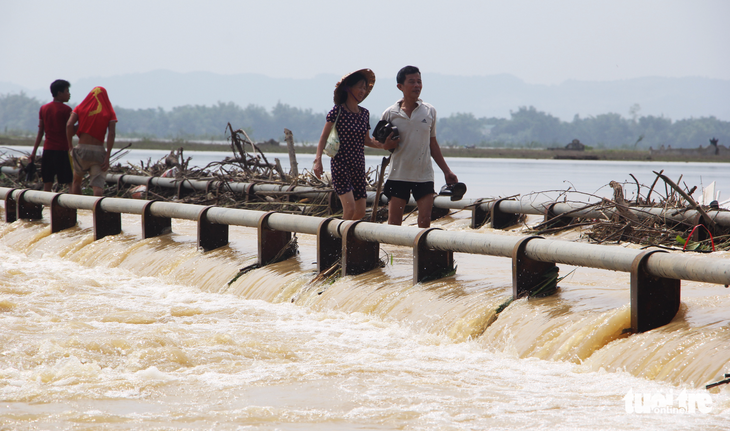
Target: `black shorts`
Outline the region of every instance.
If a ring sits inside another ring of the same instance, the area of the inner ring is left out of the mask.
[[[415,201],[421,200],[421,198],[430,194],[435,194],[434,186],[434,182],[414,182],[391,180],[387,180],[384,186],[383,193],[388,199],[395,197],[408,201],[412,192]]]
[[[41,175],[44,183],[53,183],[56,176],[59,184],[67,184],[72,182],[73,174],[68,151],[62,150],[44,150],[41,159]]]

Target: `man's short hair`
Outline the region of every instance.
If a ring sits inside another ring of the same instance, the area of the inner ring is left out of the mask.
[[[398,84],[404,84],[406,79],[406,76],[412,74],[416,74],[416,73],[420,74],[420,70],[417,67],[413,66],[406,66],[399,70],[399,71],[396,78]]]
[[[58,95],[58,93],[62,92],[69,88],[70,88],[71,84],[68,81],[64,80],[56,80],[51,84],[50,89],[51,93],[54,98]]]

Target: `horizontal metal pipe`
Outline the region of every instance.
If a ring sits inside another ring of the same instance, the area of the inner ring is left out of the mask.
[[[8,166],[3,166],[1,167],[0,168],[0,173],[7,175],[14,175],[16,176],[20,174],[20,169]]]
[[[730,259],[725,259],[711,258],[696,256],[687,256],[682,254],[670,253],[655,253],[647,260],[647,269],[650,274],[661,277],[683,280],[689,280],[727,285],[730,284]]]
[[[508,235],[502,235],[486,234],[474,232],[454,232],[442,230],[434,230],[427,235],[426,242],[427,247],[439,250],[507,257],[511,257],[512,251],[521,237],[517,237]]]
[[[135,185],[150,185],[158,187],[175,188],[182,182],[182,188],[198,191],[207,191],[209,182],[211,188],[217,188],[223,185],[237,193],[246,193],[250,186],[253,193],[261,193],[294,192],[299,195],[307,197],[318,197],[329,193],[318,188],[298,186],[289,191],[289,186],[283,185],[240,182],[223,182],[216,180],[180,179],[117,174],[107,174],[105,181],[116,184],[120,178],[125,183]],[[543,215],[551,205],[555,204],[551,211],[557,216],[565,216],[598,219],[611,219],[615,214],[615,208],[598,208],[579,203],[531,202],[520,200],[503,200],[500,204],[500,210],[505,213]],[[639,218],[656,217],[682,223],[692,223],[700,213],[695,210],[678,210],[674,209],[629,207],[628,210]],[[446,209],[463,210],[479,205],[482,211],[489,212],[497,199],[490,199],[486,202],[482,199],[464,199],[452,202],[449,197],[437,196],[434,200],[434,207]],[[707,213],[714,222],[723,227],[730,227],[730,211],[708,210]],[[20,169],[2,166],[2,173],[18,175]],[[375,192],[368,192],[366,200],[371,204],[375,201]],[[387,198],[381,194],[379,204],[383,205],[387,204]],[[416,206],[416,202],[411,197],[407,205]]]
[[[407,227],[392,225],[383,225],[375,223],[364,222],[357,225],[354,229],[355,236],[359,239],[371,242],[385,243],[394,245],[409,246],[413,246],[416,237],[422,229],[414,227]]]
[[[525,254],[530,258],[538,261],[560,263],[578,266],[587,266],[595,268],[626,272],[630,272],[634,258],[640,254],[640,250],[626,248],[607,245],[601,245],[567,242],[554,240],[542,239],[528,242],[525,248]]]
[[[100,198],[95,196],[77,195],[64,193],[59,195],[57,202],[61,207],[72,209],[92,210],[95,204]],[[54,195],[57,193],[45,192],[41,193],[48,193]]]
[[[100,206],[103,211],[114,213],[124,213],[142,215],[144,208],[150,201],[133,199],[115,198],[104,198],[101,202]]]
[[[554,203],[552,210],[556,216],[563,216],[598,219],[611,219],[615,214],[615,210],[610,208],[598,209],[591,205],[587,206],[579,203],[564,203]],[[656,208],[628,208],[632,213],[642,219],[649,217],[655,217],[675,222],[688,223],[694,222],[699,215],[699,211]],[[508,213],[542,215],[553,202],[523,202],[519,200],[505,200],[500,203],[500,210]],[[483,211],[490,211],[495,201],[484,202],[480,199],[463,199],[459,201],[451,201],[446,197],[435,197],[434,206],[442,208],[455,209],[468,209],[476,205],[480,206]],[[164,187],[176,187],[179,181],[174,179],[142,176],[124,175],[123,181],[133,184],[147,184],[147,179],[152,178],[152,184]],[[253,189],[263,193],[287,190],[287,186],[268,184],[238,183],[228,183],[228,186],[243,193],[249,185],[253,185]],[[720,226],[730,227],[730,211],[708,210],[707,215]],[[33,203],[49,205],[50,197],[38,195],[26,194],[26,199]],[[312,195],[327,193],[311,187],[295,187],[293,190],[299,193]],[[200,190],[204,190],[208,182],[196,180],[185,180],[185,184]],[[368,203],[374,202],[375,192],[368,192]],[[110,174],[106,176],[118,179],[122,175]],[[387,199],[381,195],[381,204],[387,204]],[[408,204],[417,205],[411,197]],[[77,208],[87,209],[92,203]],[[29,191],[33,193],[44,193],[36,191]],[[113,212],[125,212],[123,211],[109,210]],[[3,193],[0,197],[5,198]]]
[[[451,201],[450,197],[442,196],[436,196],[434,199],[434,207],[448,209],[461,210],[466,209],[470,209],[476,205],[480,205],[484,211],[489,211],[494,200],[492,199],[488,199],[489,202],[484,202],[485,199],[463,199],[456,201]],[[409,205],[414,206],[418,206],[411,196],[409,200]]]
[[[209,186],[214,189],[224,185],[228,188],[237,193],[245,193],[251,185],[253,193],[282,192],[292,191],[299,195],[306,196],[318,195],[327,193],[318,188],[302,186],[298,186],[289,191],[289,185],[251,183],[245,182],[224,182],[216,180],[181,179],[115,174],[109,174],[105,177],[107,182],[116,184],[120,180],[124,183],[136,185],[146,185],[150,180],[150,185],[158,187],[175,188],[182,183],[183,188],[192,190],[201,191],[207,190]]]
[[[592,205],[587,205],[579,203],[555,203],[551,211],[557,216],[567,216],[577,218],[610,219],[616,214],[615,208],[598,208]],[[652,217],[685,223],[693,223],[699,215],[698,211],[689,209],[683,210],[671,208],[667,209],[654,207],[627,207],[628,211],[641,219]],[[542,215],[546,213],[552,202],[544,202],[538,203],[505,200],[501,202],[499,207],[501,211],[508,213]],[[730,211],[714,210],[705,211],[719,226],[730,227]]]
[[[259,211],[228,208],[214,207],[208,211],[206,215],[209,222],[217,224],[223,224],[250,227],[258,227],[258,222],[263,212]]]
[[[157,201],[152,203],[150,206],[150,212],[153,216],[162,217],[191,220],[197,221],[200,213],[206,206],[191,204],[187,204]]]
[[[314,217],[283,213],[273,213],[267,220],[268,227],[275,230],[284,231],[294,231],[300,233],[317,235],[320,223],[326,219],[319,217]]]
[[[642,251],[623,247],[577,243],[555,240],[541,239],[528,242],[525,247],[525,255],[534,260],[626,272],[631,272],[633,261]],[[730,260],[670,253],[655,253],[647,260],[646,269],[651,276],[723,284],[730,284]],[[427,236],[425,242],[427,247],[440,250],[508,257],[521,237],[506,235],[497,235],[472,232],[453,232],[433,229]],[[360,240],[411,247],[422,229],[364,222],[357,224],[352,232]],[[316,235],[323,218],[281,213],[274,213],[269,217],[268,224],[270,229]],[[208,211],[208,220],[214,223],[255,227],[264,212],[257,211],[214,207]],[[193,220],[197,220],[204,206],[164,202],[153,202],[150,206],[150,212],[155,216]],[[107,198],[101,201],[101,206],[104,211],[141,213],[143,206],[148,202],[128,199]],[[58,203],[68,207],[89,208],[99,198],[77,195],[61,195]],[[29,191],[24,195],[29,202],[49,206],[54,193],[49,192]],[[327,227],[331,234],[341,238],[342,221],[336,220]],[[11,189],[0,187],[0,197],[5,198]]]
[[[26,190],[24,196],[25,201],[34,204],[39,205],[50,206],[54,193],[48,192],[39,191],[31,190]],[[25,190],[14,190],[13,193],[13,199],[17,200],[19,195]]]
[[[525,248],[526,257],[543,262],[550,262],[626,272],[631,272],[634,260],[643,250],[631,249],[615,246],[611,246],[575,243],[553,240],[528,241]],[[646,269],[649,274],[657,277],[723,284],[730,284],[730,260],[671,253],[655,253],[646,261]]]
[[[625,272],[630,272],[635,258],[643,251],[614,246],[577,243],[554,240],[542,239],[528,242],[525,248],[526,256],[537,261],[557,263]],[[665,253],[656,253],[648,259],[646,265],[648,274],[659,277],[723,284],[730,284],[730,260]],[[434,230],[429,233],[425,241],[427,247],[440,250],[507,257],[511,257],[514,247],[522,237],[503,235],[492,235],[473,232],[455,232],[440,230]],[[413,246],[416,235],[422,230],[418,228],[361,223],[354,228],[355,236],[362,240],[405,246]]]

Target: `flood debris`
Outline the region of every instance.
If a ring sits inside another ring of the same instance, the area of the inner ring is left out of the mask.
[[[705,386],[706,389],[710,389],[714,387],[726,384],[730,384],[730,373],[725,373],[727,374],[724,374],[725,379],[709,384]]]
[[[554,234],[577,228],[583,232],[581,237],[591,243],[606,244],[618,244],[624,242],[673,250],[704,252],[730,250],[730,228],[719,226],[706,211],[710,209],[720,210],[716,200],[705,204],[700,204],[691,196],[696,192],[697,187],[680,186],[681,178],[675,182],[661,172],[654,172],[656,177],[652,185],[648,187],[639,183],[633,175],[637,189],[633,200],[626,199],[624,193],[624,185],[612,180],[609,185],[613,191],[613,199],[602,198],[598,203],[581,207],[577,211],[590,210],[614,215],[612,217],[598,218],[571,217],[569,212],[550,218],[539,224],[528,228],[528,232],[539,235]],[[683,213],[689,210],[696,210],[700,216],[691,221],[675,221],[669,218]],[[666,216],[658,216],[656,211],[650,213],[648,209],[660,209],[659,213]],[[660,190],[664,184],[664,195]]]
[[[201,168],[189,168],[187,161],[174,172],[174,178],[181,180],[216,180],[220,186],[201,195],[196,193],[181,198],[169,189],[166,198],[180,202],[267,211],[274,211],[316,216],[335,216],[341,211],[329,178],[318,179],[310,170],[304,169],[300,172],[296,159],[293,134],[289,129],[283,130],[289,151],[291,168],[288,172],[284,170],[278,157],[270,161],[244,129],[236,129],[228,122],[226,132],[232,154],[220,161],[212,162]],[[271,184],[281,186],[279,191],[257,191],[246,196],[233,192],[226,184],[235,182],[257,184]],[[152,166],[145,166],[118,167],[124,173],[131,171],[138,175],[150,175]],[[295,187],[304,187],[313,188],[323,192],[317,195],[298,196]],[[371,168],[367,173],[368,189],[375,190],[376,172]],[[178,159],[182,160],[182,149],[179,149]]]

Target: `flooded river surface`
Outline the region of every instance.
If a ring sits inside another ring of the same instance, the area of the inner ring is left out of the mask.
[[[497,315],[496,311],[511,294],[511,261],[503,258],[456,253],[457,275],[431,283],[412,285],[412,249],[381,244],[385,267],[357,276],[343,277],[331,284],[312,282],[316,269],[316,237],[298,235],[299,254],[292,259],[249,272],[234,281],[239,269],[257,261],[256,229],[231,227],[229,246],[206,253],[196,248],[197,224],[173,219],[172,234],[142,240],[139,216],[123,215],[123,233],[93,242],[91,212],[79,211],[79,226],[51,235],[47,208],[43,220],[0,223],[0,430],[482,430],[486,429],[677,430],[725,430],[730,420],[730,384],[706,391],[703,387],[730,372],[730,289],[716,285],[683,281],[681,310],[669,325],[643,334],[622,334],[630,324],[629,274],[580,268],[560,283],[559,293],[549,298],[515,301]],[[622,182],[630,172],[646,183],[653,181],[652,169],[671,175],[719,182],[730,195],[729,173],[704,164],[667,164],[598,163],[588,170],[584,162],[517,161],[449,159],[452,167],[470,187],[470,198],[548,190],[570,180],[580,190],[593,192],[606,177]],[[433,224],[446,230],[469,231],[469,213],[457,213]],[[475,232],[504,235],[521,235],[483,227]],[[575,268],[561,265],[561,276]],[[552,177],[540,178],[539,172],[553,172]],[[712,257],[730,258],[724,251]]]

